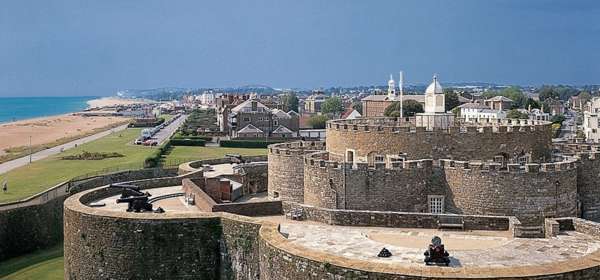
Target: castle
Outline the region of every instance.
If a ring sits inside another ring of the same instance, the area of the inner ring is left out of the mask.
[[[65,278],[70,279],[426,279],[600,279],[600,191],[597,187],[600,172],[599,145],[579,143],[552,143],[551,123],[535,120],[463,121],[444,111],[444,94],[435,77],[425,94],[425,112],[410,118],[364,118],[328,121],[326,141],[298,141],[271,145],[268,149],[268,169],[263,163],[243,164],[234,167],[244,171],[222,176],[220,180],[241,178],[241,192],[245,194],[267,189],[265,201],[222,203],[208,189],[206,175],[201,167],[206,162],[190,163],[180,168],[179,175],[158,180],[141,180],[130,182],[148,190],[169,189],[183,190],[186,200],[193,195],[196,207],[165,208],[167,213],[134,213],[94,206],[100,201],[109,201],[118,193],[101,187],[78,193],[65,200]],[[425,235],[432,232],[461,241],[454,246],[465,246],[463,251],[458,250],[450,267],[429,267],[417,262],[410,240],[403,243],[402,239]],[[372,248],[382,244],[388,246],[394,255],[390,260],[379,260]],[[442,231],[446,227],[453,227],[457,232]],[[483,246],[474,240],[486,240]]]

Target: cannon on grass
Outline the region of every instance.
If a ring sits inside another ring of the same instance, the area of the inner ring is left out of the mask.
[[[445,250],[444,246],[440,237],[434,236],[432,239],[432,241],[427,250],[424,254],[426,256],[424,261],[426,265],[432,265],[434,264],[439,265],[443,265],[448,266],[450,263],[449,253]]]

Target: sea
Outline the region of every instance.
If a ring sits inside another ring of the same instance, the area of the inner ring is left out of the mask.
[[[0,123],[10,122],[19,120],[63,114],[85,110],[88,106],[87,101],[99,98],[100,97],[86,96],[84,97],[0,97]]]

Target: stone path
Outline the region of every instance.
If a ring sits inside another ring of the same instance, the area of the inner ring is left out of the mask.
[[[434,235],[440,236],[451,256],[451,267],[507,267],[537,265],[582,257],[600,249],[600,241],[581,233],[570,231],[561,233],[558,237],[549,239],[514,239],[506,236],[501,233],[497,236],[489,235],[489,231],[482,234],[475,232],[443,232],[431,230],[353,227],[318,225],[303,223],[282,223],[281,232],[287,234],[290,241],[295,244],[314,250],[343,256],[352,259],[366,260],[376,262],[394,263],[411,266],[423,266],[423,254],[430,239]],[[392,258],[377,258],[377,253],[384,247],[388,248],[393,254]]]

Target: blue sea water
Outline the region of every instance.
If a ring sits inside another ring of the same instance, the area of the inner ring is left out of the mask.
[[[80,111],[86,109],[88,106],[86,102],[99,97],[85,97],[0,97],[0,123],[33,118],[56,115]]]

